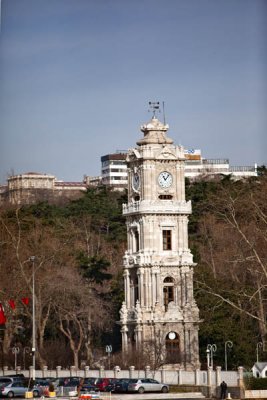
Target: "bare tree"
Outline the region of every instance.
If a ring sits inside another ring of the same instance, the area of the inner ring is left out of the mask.
[[[266,202],[267,190],[266,177],[255,182],[247,183],[239,183],[223,186],[216,195],[211,197],[207,205],[207,210],[200,220],[198,246],[201,258],[201,264],[205,265],[212,274],[214,283],[207,281],[206,276],[201,277],[197,270],[195,276],[198,289],[211,294],[232,307],[239,312],[247,315],[258,323],[261,339],[265,344],[266,338],[266,316],[267,260],[267,206]]]

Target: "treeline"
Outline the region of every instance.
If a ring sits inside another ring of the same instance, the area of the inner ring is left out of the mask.
[[[59,206],[42,203],[33,206],[1,210],[0,230],[1,264],[0,302],[4,305],[4,311],[6,319],[5,328],[2,332],[4,360],[5,364],[14,364],[14,358],[10,349],[15,345],[21,348],[19,356],[21,363],[31,365],[31,357],[25,349],[31,348],[32,314],[31,302],[33,289],[33,279],[35,286],[35,316],[37,355],[38,366],[47,365],[51,368],[60,365],[66,367],[72,365],[79,366],[83,360],[88,366],[101,361],[103,345],[112,340],[114,350],[119,349],[120,335],[118,328],[115,323],[123,298],[122,258],[125,250],[126,227],[122,214],[122,203],[127,200],[119,194],[102,187],[97,189],[90,189],[79,199],[63,206]],[[27,305],[21,299],[30,299]]]
[[[228,368],[235,368],[241,365],[250,369],[256,361],[258,356],[259,361],[266,361],[266,320],[267,256],[267,176],[265,166],[260,171],[260,176],[249,180],[232,181],[229,177],[225,177],[218,181],[202,181],[191,184],[187,182],[187,197],[192,200],[193,213],[190,219],[189,228],[190,247],[194,255],[194,259],[198,264],[195,269],[194,280],[194,288],[197,303],[200,309],[200,316],[203,321],[200,326],[200,341],[201,361],[205,363],[207,344],[216,344],[217,350],[214,354],[214,363],[225,368],[225,349],[227,353],[227,360]],[[232,348],[228,347],[228,341],[233,343]]]
[[[2,332],[4,360],[5,364],[14,365],[14,357],[10,350],[15,345],[20,347],[20,364],[31,365],[31,359],[26,349],[31,347],[32,314],[31,301],[24,301],[32,298],[33,278],[35,283],[37,359],[39,365],[47,365],[51,368],[60,365],[66,367],[83,363],[96,367],[106,362],[105,345],[113,344],[113,363],[121,366],[120,345],[121,340],[118,323],[119,311],[123,298],[122,258],[126,247],[126,227],[122,212],[122,204],[127,202],[126,194],[114,192],[102,187],[90,189],[78,200],[59,206],[43,203],[32,206],[1,210],[0,241],[1,261],[0,303],[4,304],[6,319],[5,328]],[[208,344],[216,344],[217,350],[214,354],[214,364],[225,366],[225,343],[231,341],[233,346],[227,349],[228,369],[241,365],[250,368],[256,360],[256,349],[261,360],[265,358],[264,350],[266,333],[267,231],[267,178],[264,168],[260,177],[249,180],[235,182],[228,178],[210,181],[186,182],[187,198],[192,200],[193,213],[189,223],[190,246],[197,264],[194,276],[195,296],[199,307],[202,321],[200,325],[200,356],[203,368],[206,363],[206,349]]]

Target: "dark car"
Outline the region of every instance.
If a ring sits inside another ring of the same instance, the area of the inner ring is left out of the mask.
[[[109,382],[105,387],[104,391],[107,392],[114,392],[115,390],[115,386],[118,380],[119,379],[113,378],[109,378]]]
[[[58,382],[57,386],[70,387],[74,387],[79,385],[81,378],[79,377],[66,377],[64,378],[60,378]]]
[[[99,378],[93,377],[86,377],[88,378],[84,378],[84,385],[88,385],[87,384],[91,385],[96,386],[96,383]]]
[[[118,379],[115,384],[114,391],[114,392],[119,393],[127,393],[128,391],[128,384],[136,380],[129,378],[121,378],[123,379]]]
[[[80,390],[81,393],[85,393],[98,391],[98,389],[96,385],[97,379],[92,377],[90,378],[86,378],[82,379],[82,382],[80,380],[80,384],[82,383],[82,386]]]

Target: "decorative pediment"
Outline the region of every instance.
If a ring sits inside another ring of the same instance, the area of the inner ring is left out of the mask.
[[[168,147],[169,146],[164,146],[162,150],[160,152],[156,157],[157,160],[177,160],[177,156],[176,156],[175,152],[171,151],[173,150]]]
[[[129,150],[126,158],[126,161],[132,161],[136,159],[140,159],[141,157],[140,152],[136,149],[134,148]]]

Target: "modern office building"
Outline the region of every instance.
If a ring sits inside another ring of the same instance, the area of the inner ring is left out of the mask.
[[[211,179],[217,176],[222,176],[231,175],[232,179],[240,179],[257,176],[257,165],[251,166],[237,166],[231,167],[228,159],[207,159],[202,157],[201,150],[197,149],[184,149],[185,161],[185,177],[190,179],[192,181],[202,179]],[[101,184],[120,189],[127,188],[127,165],[126,160],[127,152],[117,152],[115,153],[106,155],[101,158]]]
[[[123,189],[127,187],[128,178],[127,177],[126,152],[115,152],[117,153],[105,155],[101,157],[101,179],[102,177],[101,183],[106,186],[114,187],[114,189]]]

